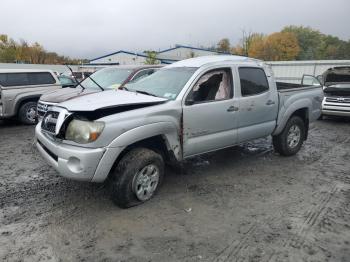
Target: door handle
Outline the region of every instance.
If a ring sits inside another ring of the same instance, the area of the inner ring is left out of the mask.
[[[230,106],[227,110],[227,112],[232,112],[240,110],[239,109],[239,108],[234,106]]]
[[[272,100],[268,100],[266,103],[266,105],[274,105],[275,103],[276,102]]]

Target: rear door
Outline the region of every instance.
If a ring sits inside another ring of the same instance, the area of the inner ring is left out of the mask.
[[[238,122],[238,140],[241,142],[270,135],[276,126],[276,120],[278,112],[278,94],[276,89],[269,88],[273,85],[269,81],[263,68],[255,67],[239,67],[238,70],[241,97],[239,101]]]
[[[217,68],[219,69],[210,70],[202,74],[192,87],[190,92],[186,98],[183,108],[183,143],[184,157],[186,157],[226,147],[237,143],[237,120],[236,111],[238,105],[233,93],[233,87],[232,72],[231,68]]]

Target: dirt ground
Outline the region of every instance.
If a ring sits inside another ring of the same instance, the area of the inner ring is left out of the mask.
[[[273,152],[270,139],[262,139],[237,147],[199,157],[187,162],[183,173],[168,169],[164,183],[158,195],[146,204],[126,210],[119,209],[109,200],[108,191],[104,185],[75,182],[60,177],[41,159],[33,145],[34,127],[22,126],[15,123],[0,122],[0,259],[7,261],[345,261],[350,261],[350,121],[345,119],[329,119],[314,123],[311,128],[309,138],[299,154],[292,157],[281,157]]]

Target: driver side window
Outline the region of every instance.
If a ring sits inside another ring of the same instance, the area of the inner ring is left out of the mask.
[[[229,99],[233,97],[233,93],[232,76],[231,69],[222,69],[214,70],[210,71],[201,76],[200,78],[194,86],[186,100],[192,103],[200,103],[214,101],[224,100]]]

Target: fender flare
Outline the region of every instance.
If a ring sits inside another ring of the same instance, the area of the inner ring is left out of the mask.
[[[180,138],[175,124],[171,122],[158,122],[137,127],[133,129],[129,130],[115,138],[106,148],[106,153],[102,158],[98,166],[95,174],[92,180],[94,182],[103,182],[108,176],[113,166],[117,160],[127,147],[133,144],[149,138],[161,135],[165,142],[168,151],[172,151],[174,157],[178,160],[180,160],[182,156],[182,148],[180,142]]]
[[[309,119],[310,109],[312,106],[310,100],[305,98],[306,99],[301,99],[296,101],[289,105],[288,106],[286,110],[281,114],[279,114],[277,124],[277,126],[272,135],[277,135],[281,133],[286,125],[291,116],[298,110],[303,109],[307,109],[308,113],[306,116]],[[284,107],[280,108],[283,109]]]
[[[17,114],[21,104],[22,104],[23,101],[30,100],[30,101],[37,100],[38,102],[39,98],[40,100],[41,94],[40,95],[36,94],[37,95],[30,95],[28,96],[24,95],[17,98],[16,99],[15,103],[14,114]]]
[[[172,151],[178,160],[182,157],[182,148],[178,131],[178,129],[174,123],[170,122],[157,122],[159,123],[154,123],[141,126],[135,128],[125,132],[113,140],[108,147],[126,147],[142,140],[156,136],[162,136],[166,144],[168,151]]]

